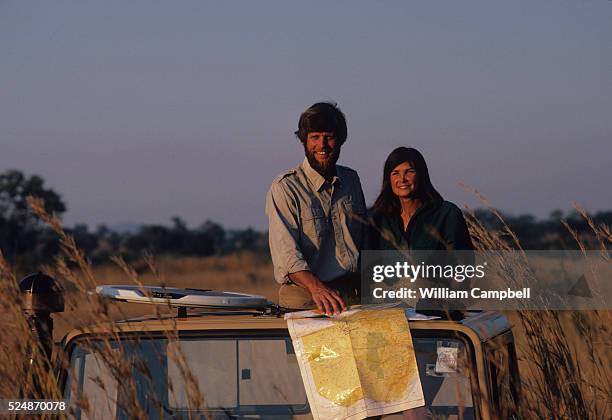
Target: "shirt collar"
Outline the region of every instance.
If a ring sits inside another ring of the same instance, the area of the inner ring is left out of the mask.
[[[326,181],[324,177],[319,174],[316,170],[312,168],[306,157],[305,157],[302,163],[302,167],[307,178],[313,185],[318,192],[324,185]],[[331,184],[334,185],[337,183],[340,183],[340,179],[337,174],[339,169],[336,166],[336,174],[332,180]]]

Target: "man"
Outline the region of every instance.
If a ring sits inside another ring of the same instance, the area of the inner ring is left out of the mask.
[[[280,174],[273,182],[268,192],[266,202],[266,213],[269,219],[269,240],[274,269],[275,278],[281,285],[279,292],[279,302],[282,307],[301,309],[317,307],[321,312],[329,315],[339,313],[346,309],[346,303],[357,303],[359,298],[359,252],[365,244],[366,224],[366,206],[359,178],[354,170],[336,164],[347,135],[346,119],[335,103],[320,102],[313,105],[300,116],[296,135],[304,147],[305,158],[301,164]]]

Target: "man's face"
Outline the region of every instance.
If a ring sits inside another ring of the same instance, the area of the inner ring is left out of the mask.
[[[308,132],[304,145],[306,157],[312,168],[314,169],[323,176],[329,175],[335,169],[335,165],[339,157],[341,145],[336,139],[333,132]]]

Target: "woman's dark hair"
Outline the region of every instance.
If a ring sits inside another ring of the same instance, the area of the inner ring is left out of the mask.
[[[327,102],[320,102],[314,104],[301,114],[298,124],[298,129],[294,134],[299,138],[302,143],[305,143],[309,132],[333,132],[337,140],[343,145],[347,137],[347,126],[345,116],[335,103]]]
[[[374,212],[380,212],[387,215],[401,214],[401,206],[398,198],[393,192],[391,187],[390,176],[391,172],[399,165],[405,162],[411,163],[416,172],[416,198],[432,204],[443,201],[442,197],[431,183],[426,163],[421,153],[414,148],[398,147],[391,152],[385,161],[382,185],[381,191],[373,206]]]

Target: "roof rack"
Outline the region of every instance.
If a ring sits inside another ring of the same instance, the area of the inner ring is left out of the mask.
[[[201,308],[208,309],[216,313],[226,313],[231,314],[238,313],[271,314],[278,314],[282,311],[277,305],[260,295],[247,294],[224,291],[215,291],[207,289],[181,288],[153,286],[118,285],[104,285],[96,287],[96,293],[102,297],[119,301],[137,303],[166,305],[178,308],[178,318],[187,318],[187,308]]]

